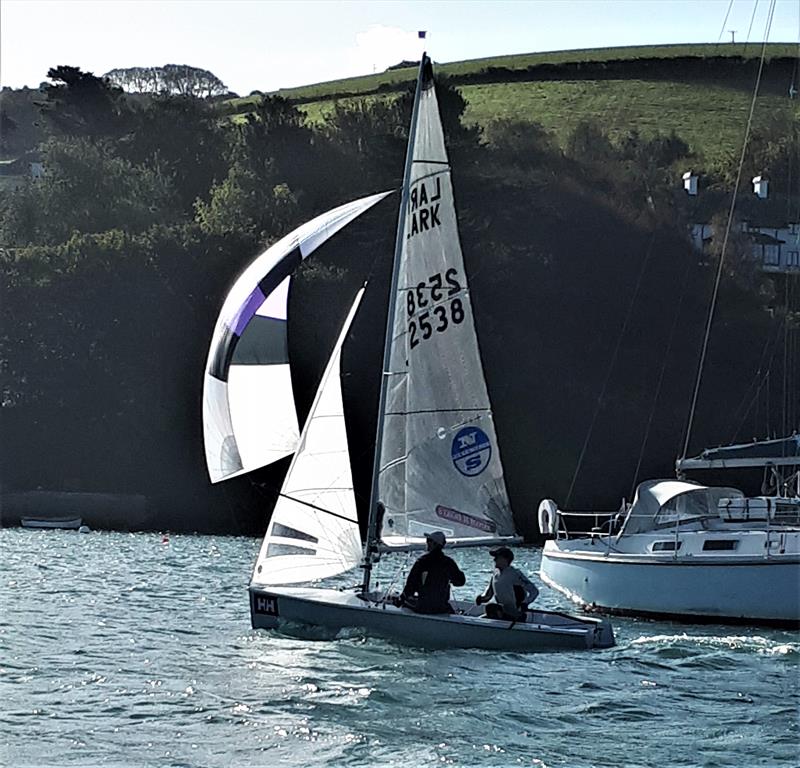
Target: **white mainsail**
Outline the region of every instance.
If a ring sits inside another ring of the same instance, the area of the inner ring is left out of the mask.
[[[340,378],[341,349],[364,292],[364,287],[358,293],[343,326],[324,373],[300,440],[299,446],[283,484],[279,498],[273,511],[252,579],[254,584],[269,585],[303,582],[334,576],[357,566],[361,558],[361,543],[349,456]]]
[[[286,330],[288,289],[291,275],[300,262],[349,223],[386,197],[389,191],[350,202],[320,215],[291,232],[256,258],[236,280],[225,300],[214,330],[205,371],[203,399],[204,442],[208,472],[213,483],[265,466],[292,453],[297,445],[298,427],[288,362]]]
[[[504,480],[500,454],[475,331],[471,300],[460,246],[451,179],[430,63],[425,65],[412,137],[410,171],[406,177],[404,229],[400,233],[394,310],[388,369],[384,374],[386,387],[377,476],[377,498],[385,507],[380,536],[385,544],[403,546],[433,530],[443,530],[450,538],[483,541],[516,535]]]

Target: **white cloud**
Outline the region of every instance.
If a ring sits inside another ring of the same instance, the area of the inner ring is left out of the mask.
[[[380,25],[372,25],[365,31],[356,33],[356,46],[347,49],[347,59],[352,75],[361,75],[384,71],[388,67],[404,60],[418,60],[424,48],[425,41],[418,38],[418,32]]]

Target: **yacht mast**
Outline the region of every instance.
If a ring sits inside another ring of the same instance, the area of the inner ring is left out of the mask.
[[[420,61],[408,140],[394,253],[393,266],[386,326],[376,433],[366,542],[364,548],[362,593],[369,590],[373,557],[380,534],[379,526],[381,521],[378,512],[378,482],[380,456],[384,425],[384,414],[387,392],[387,379],[389,375],[391,344],[391,337],[394,326],[401,252],[404,243],[406,218],[408,206],[410,181],[413,161],[413,152],[417,129],[418,112],[422,86],[426,79],[432,78],[432,68],[430,60],[424,52]]]

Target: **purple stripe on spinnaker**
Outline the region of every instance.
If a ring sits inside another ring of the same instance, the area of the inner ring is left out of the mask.
[[[233,319],[233,322],[229,325],[233,331],[237,336],[241,336],[244,328],[251,319],[258,309],[265,302],[265,297],[259,286],[256,287]]]

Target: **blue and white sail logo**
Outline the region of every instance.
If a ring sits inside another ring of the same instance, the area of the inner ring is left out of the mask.
[[[492,451],[490,439],[479,427],[465,427],[458,431],[453,440],[451,448],[451,456],[456,469],[464,476],[476,476],[485,470],[489,463]]]

